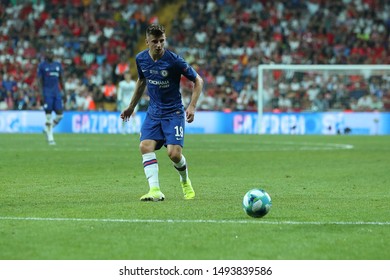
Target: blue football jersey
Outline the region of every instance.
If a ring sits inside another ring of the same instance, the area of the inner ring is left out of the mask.
[[[60,85],[59,79],[62,74],[63,70],[62,65],[58,62],[52,62],[50,63],[46,61],[39,63],[38,69],[38,73],[37,73],[39,78],[42,78],[42,86],[44,93],[49,92],[56,93],[60,91],[59,85]]]
[[[155,118],[161,118],[168,117],[173,114],[184,111],[180,89],[180,81],[182,74],[188,79],[194,82],[198,73],[180,56],[166,49],[164,55],[156,62],[151,58],[147,49],[136,55],[136,63],[139,79],[146,79],[147,87],[147,92],[150,98],[148,113]]]

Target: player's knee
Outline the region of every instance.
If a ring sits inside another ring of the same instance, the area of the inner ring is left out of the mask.
[[[142,154],[149,153],[154,151],[154,146],[150,143],[142,141],[141,140],[139,147],[140,150]]]
[[[172,149],[168,150],[168,156],[171,160],[172,161],[176,163],[180,161],[181,159],[181,150],[179,149]]]

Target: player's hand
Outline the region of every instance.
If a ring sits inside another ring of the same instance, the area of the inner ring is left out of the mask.
[[[186,121],[189,123],[193,122],[195,113],[195,107],[190,105],[189,105],[187,109],[186,110]]]
[[[128,107],[127,109],[126,107],[126,109],[122,111],[120,116],[123,121],[126,122],[128,121],[133,113],[134,109],[132,109]]]

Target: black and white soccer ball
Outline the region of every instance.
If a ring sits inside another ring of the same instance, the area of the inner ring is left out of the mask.
[[[260,218],[264,216],[270,211],[272,204],[271,198],[270,196],[265,190],[261,189],[251,189],[244,195],[242,205],[244,212],[250,216],[256,218]]]

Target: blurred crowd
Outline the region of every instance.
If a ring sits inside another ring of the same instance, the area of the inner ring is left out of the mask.
[[[376,0],[228,0],[181,0],[183,4],[172,23],[168,38],[168,47],[181,55],[194,66],[205,81],[204,93],[199,101],[199,110],[236,111],[257,111],[258,64],[324,64],[362,65],[373,64],[390,65],[390,1]],[[155,14],[168,1],[158,0],[59,0],[33,1],[3,0],[0,9],[0,110],[14,109],[19,110],[42,108],[36,85],[36,66],[43,59],[46,48],[53,48],[57,58],[64,64],[66,95],[64,99],[66,110],[93,110],[112,111],[117,110],[117,87],[125,72],[133,70],[134,56],[139,49],[138,42],[144,42],[144,30],[149,23],[159,21]],[[381,73],[352,71],[347,72],[291,71],[272,71],[264,90],[264,110],[276,112],[323,111],[337,110],[354,111],[390,111],[390,69]],[[191,95],[191,83],[183,79],[182,84],[183,101],[186,105]],[[146,94],[140,104],[140,110],[146,109],[148,100]]]
[[[257,65],[262,64],[341,64],[345,65],[358,64],[390,64],[390,1],[372,0],[280,0],[273,1],[249,0],[203,0],[195,1],[187,0],[173,23],[173,31],[170,38],[171,45],[191,63],[197,64],[200,72],[207,82],[204,96],[199,107],[205,110],[216,110],[233,111],[240,110],[257,111]],[[390,70],[383,74],[367,75],[355,72],[323,73],[312,71],[305,72],[274,71],[274,80],[264,93],[264,111],[317,111],[340,110],[369,111],[390,111]],[[185,91],[188,99],[189,91]]]
[[[45,51],[50,48],[54,51],[55,59],[62,63],[65,71],[64,76],[65,86],[67,94],[64,98],[65,110],[98,110],[111,111],[116,110],[116,89],[118,82],[122,79],[125,72],[130,71],[131,64],[130,59],[135,55],[134,51],[140,35],[144,36],[144,31],[149,22],[155,20],[153,14],[163,1],[153,0],[122,0],[118,1],[100,0],[2,0],[0,7],[0,109],[32,110],[41,108],[41,97],[37,89],[36,77],[37,73],[37,65],[44,59]]]

